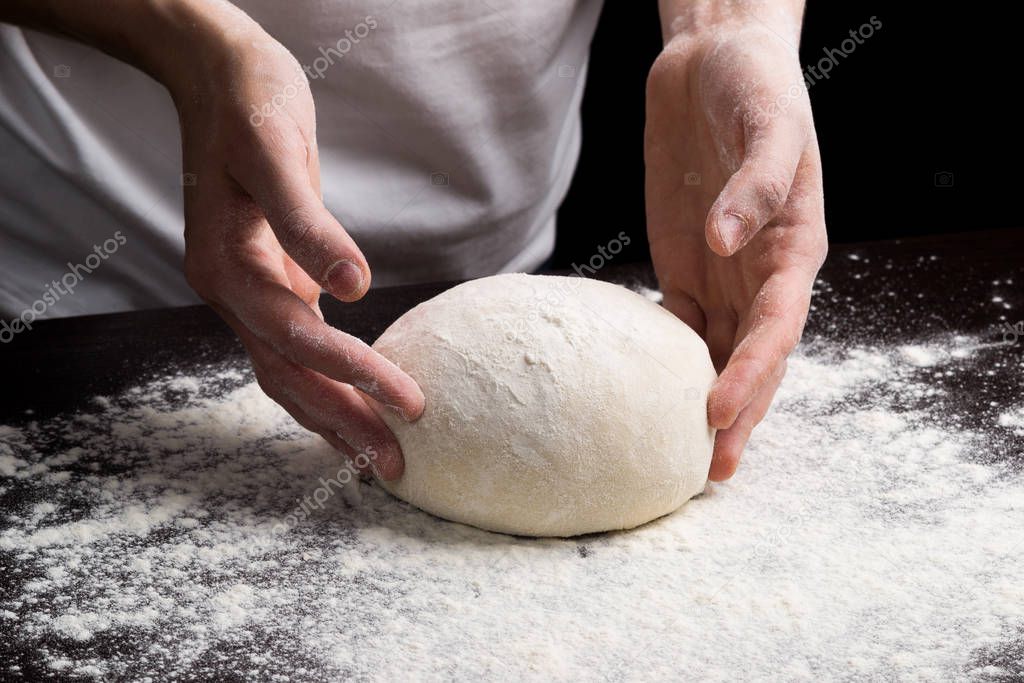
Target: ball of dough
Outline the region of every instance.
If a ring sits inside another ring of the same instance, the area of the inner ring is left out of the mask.
[[[658,305],[621,286],[583,278],[514,274],[489,277],[463,283],[408,311],[382,334],[373,347],[417,380],[427,403],[421,419],[409,424],[388,413],[381,414],[396,435],[405,456],[405,473],[395,482],[379,482],[394,495],[434,515],[489,530],[519,535],[563,537],[637,526],[671,512],[705,488],[715,436],[706,419],[707,394],[716,374],[703,340],[685,324]]]

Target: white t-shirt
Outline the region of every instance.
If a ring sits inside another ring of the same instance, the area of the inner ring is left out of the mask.
[[[237,0],[237,4],[294,54],[309,75],[317,112],[317,132],[325,204],[354,237],[369,260],[376,285],[465,278],[535,268],[552,252],[555,215],[571,179],[580,145],[579,109],[591,37],[600,11],[601,0],[537,0],[496,4],[467,0],[380,3],[364,0]],[[0,313],[8,319],[34,307],[35,318],[196,303],[180,271],[183,257],[182,168],[177,116],[168,93],[148,76],[85,45],[0,24]]]

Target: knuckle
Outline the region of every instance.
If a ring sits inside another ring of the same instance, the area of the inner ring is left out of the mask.
[[[375,360],[377,355],[373,348],[360,340],[356,339],[348,351],[353,367],[368,370]]]
[[[294,351],[305,345],[310,335],[303,325],[294,322],[290,322],[284,325],[281,334],[281,340],[285,348],[289,351]]]
[[[784,362],[787,357],[798,345],[802,335],[803,325],[802,322],[789,328],[784,334],[782,341],[782,347],[780,355],[780,359]]]
[[[286,249],[303,249],[309,247],[316,232],[316,226],[313,216],[309,210],[300,206],[287,211],[278,222],[277,230],[279,238]]]
[[[663,51],[655,60],[648,73],[646,83],[648,95],[659,94],[668,85],[677,80],[681,64],[681,58],[671,51]]]
[[[280,365],[277,371],[283,375],[287,375],[291,381],[296,382],[303,380],[302,373],[303,363],[299,360],[305,357],[309,346],[310,335],[301,324],[289,323],[282,326],[279,332],[275,331],[273,345],[282,356]]]
[[[777,171],[769,171],[760,181],[758,187],[758,193],[760,201],[771,211],[776,211],[784,205],[788,197],[789,191],[789,184],[783,175]]]
[[[772,365],[770,359],[752,353],[739,359],[737,366],[740,371],[747,376],[749,380],[755,382],[770,373]]]

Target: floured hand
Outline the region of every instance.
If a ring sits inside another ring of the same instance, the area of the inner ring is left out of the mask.
[[[320,435],[351,458],[365,453],[375,474],[389,480],[401,474],[403,463],[398,443],[363,395],[391,408],[406,419],[415,419],[423,411],[423,396],[413,379],[358,339],[326,324],[317,303],[322,288],[344,302],[362,298],[370,284],[370,268],[357,246],[321,200],[313,102],[304,73],[289,52],[239,12],[230,16],[234,26],[215,39],[199,82],[172,93],[179,110],[184,150],[186,235],[185,273],[189,283],[233,328],[250,354],[259,385],[303,426]]]
[[[653,260],[667,308],[705,337],[720,375],[708,401],[709,424],[718,429],[710,477],[718,481],[732,476],[751,431],[767,411],[785,371],[786,358],[798,342],[808,310],[812,284],[826,253],[820,158],[808,100],[797,55],[799,7],[794,18],[787,13],[793,2],[781,2],[776,15],[762,13],[772,2],[756,3],[760,13],[745,8],[743,3],[661,3],[667,42],[648,79],[645,147],[648,230]]]

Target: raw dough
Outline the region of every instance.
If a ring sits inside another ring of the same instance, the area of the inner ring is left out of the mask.
[[[568,536],[637,526],[673,511],[705,487],[715,433],[706,423],[707,392],[716,375],[705,344],[690,328],[656,304],[621,286],[583,278],[515,274],[489,277],[461,284],[410,310],[384,332],[373,347],[399,365],[418,382],[427,399],[424,415],[411,425],[388,413],[382,414],[400,441],[406,461],[403,477],[381,484],[393,494],[437,516],[494,531],[527,536]]]

